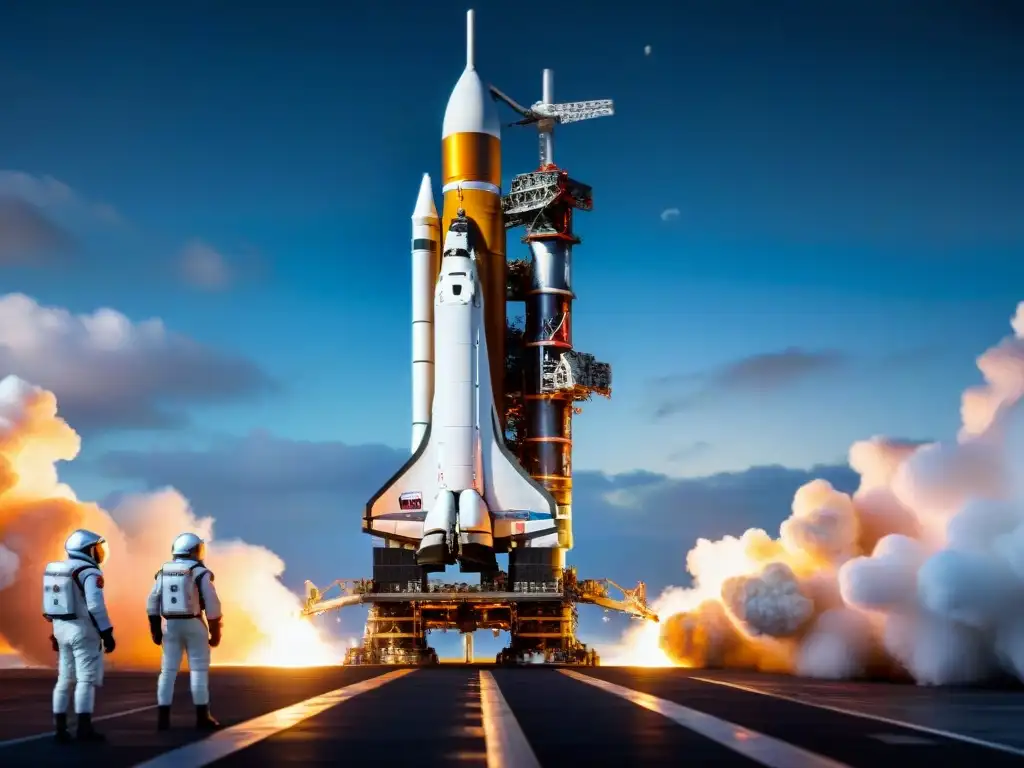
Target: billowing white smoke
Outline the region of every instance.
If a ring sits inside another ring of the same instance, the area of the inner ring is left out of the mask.
[[[128,496],[110,511],[77,499],[71,488],[59,482],[55,463],[76,457],[81,439],[58,414],[55,395],[12,375],[0,380],[0,655],[9,647],[32,664],[53,664],[55,658],[49,644],[49,629],[40,615],[40,576],[47,562],[64,556],[63,543],[70,531],[82,526],[104,534],[110,546],[105,596],[117,640],[116,661],[123,666],[147,667],[159,664],[160,651],[150,640],[144,611],[156,569],[168,559],[170,542],[182,531],[194,531],[209,542],[206,560],[215,575],[224,615],[224,640],[214,655],[218,663],[300,666],[338,663],[341,651],[298,615],[302,601],[279,580],[285,565],[272,551],[240,541],[219,541],[213,537],[213,518],[197,516],[182,495],[172,489]]]
[[[912,445],[876,437],[852,446],[849,463],[861,476],[860,488],[850,497],[820,479],[797,491],[791,517],[782,523],[777,541],[757,530],[716,542],[700,540],[686,559],[696,587],[690,590],[671,589],[660,601],[678,611],[661,622],[660,649],[675,663],[736,665],[788,670],[800,674],[828,678],[851,677],[873,670],[910,675],[921,684],[964,683],[1002,673],[1024,678],[1024,308],[1022,301],[1012,322],[1015,333],[977,359],[986,384],[965,391],[961,412],[963,426],[955,443]],[[643,646],[639,633],[628,639],[636,650]]]

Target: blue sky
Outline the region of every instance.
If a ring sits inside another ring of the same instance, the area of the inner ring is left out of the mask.
[[[573,16],[572,29],[539,36],[537,14],[497,2],[477,2],[478,69],[520,102],[539,99],[541,68],[554,69],[557,100],[615,98],[617,116],[563,129],[555,149],[558,162],[595,188],[595,211],[577,218],[575,344],[614,365],[614,399],[586,405],[573,430],[584,498],[610,475],[641,470],[680,490],[722,471],[742,480],[751,467],[841,465],[851,441],[878,433],[920,439],[951,437],[958,426],[959,393],[978,379],[973,358],[1007,332],[1024,277],[1024,57],[1021,10],[994,2],[886,3],[728,2],[590,3]],[[260,542],[308,560],[317,575],[357,575],[366,569],[356,553],[344,574],[332,574],[329,553],[308,559],[309,538],[275,531],[272,509],[262,527],[246,519],[244,482],[232,491],[189,472],[250,444],[316,452],[367,465],[310,491],[309,478],[276,488],[275,503],[308,510],[309,525],[331,526],[341,552],[360,552],[360,503],[407,449],[409,426],[409,218],[422,172],[440,178],[440,117],[464,63],[464,3],[262,4],[240,11],[229,3],[90,4],[88,9],[36,2],[5,11],[0,37],[0,168],[7,170],[0,192],[37,206],[11,208],[7,225],[45,245],[46,261],[0,248],[2,288],[78,314],[109,306],[136,322],[156,317],[177,334],[206,346],[200,355],[186,345],[108,378],[146,377],[144,391],[110,380],[109,402],[59,367],[0,354],[5,367],[55,390],[85,438],[82,457],[67,474],[87,496],[173,481],[230,535],[246,530]],[[640,535],[616,579],[669,583],[692,538],[719,525],[713,498],[651,574],[636,571],[647,547],[667,546]],[[637,523],[604,506],[591,515],[577,504],[578,538],[596,543],[576,558],[599,568],[616,549],[607,540]],[[535,166],[535,137],[528,128],[508,128],[503,137],[505,182]],[[802,475],[782,474],[777,507],[749,511],[749,519],[778,523]],[[214,270],[204,285],[185,279],[189,254]],[[388,446],[361,459],[334,444]],[[154,451],[192,450],[192,464]],[[508,253],[522,255],[517,235],[511,235]],[[41,348],[48,360],[70,352]]]

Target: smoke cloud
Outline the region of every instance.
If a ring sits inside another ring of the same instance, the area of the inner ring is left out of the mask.
[[[646,625],[628,632],[612,663],[754,668],[824,678],[846,678],[871,674],[910,677],[924,685],[969,683],[1007,674],[1024,679],[1024,301],[1010,324],[1015,332],[976,360],[985,382],[964,392],[961,411],[962,428],[954,442],[919,444],[876,437],[854,444],[848,462],[862,479],[853,495],[838,492],[825,480],[814,480],[796,491],[790,517],[781,524],[777,540],[758,528],[716,542],[700,539],[685,560],[695,586],[666,590],[653,605],[663,619],[660,625]]]
[[[169,557],[172,539],[183,531],[193,531],[208,541],[207,564],[214,573],[225,616],[224,640],[214,652],[215,664],[249,663],[292,666],[337,663],[343,651],[322,639],[311,624],[299,618],[300,600],[279,581],[285,564],[270,550],[238,541],[216,541],[212,517],[199,517],[177,491],[170,489],[125,497],[109,512],[92,503],[79,501],[70,488],[59,481],[55,462],[73,460],[79,452],[80,438],[58,414],[56,396],[13,375],[0,380],[0,647],[7,645],[32,664],[52,665],[55,661],[48,639],[50,627],[41,616],[41,575],[47,562],[64,557],[63,542],[71,531],[82,526],[107,537],[111,555],[104,567],[108,610],[114,625],[117,648],[110,661],[124,667],[152,667],[158,665],[160,649],[150,641],[144,606],[156,572]]]

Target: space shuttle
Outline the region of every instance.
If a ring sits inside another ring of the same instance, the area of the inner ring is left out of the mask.
[[[495,554],[516,547],[559,547],[555,500],[542,485],[530,477],[506,445],[497,407],[503,387],[505,314],[505,231],[501,197],[500,121],[488,88],[477,73],[474,60],[474,13],[467,12],[466,65],[449,98],[442,127],[443,212],[438,217],[428,173],[423,176],[412,218],[412,458],[366,503],[363,531],[405,548],[415,548],[417,563],[431,571],[443,571],[446,565],[458,563],[463,573],[496,570]]]
[[[484,316],[485,298],[480,279],[472,223],[463,209],[458,209],[446,233],[433,302],[433,394],[430,415],[414,454],[367,504],[364,529],[373,535],[416,546],[417,563],[435,571],[457,562],[464,573],[496,570],[495,552],[507,552],[511,546],[557,547],[556,502],[546,489],[529,476],[506,445],[493,396]]]

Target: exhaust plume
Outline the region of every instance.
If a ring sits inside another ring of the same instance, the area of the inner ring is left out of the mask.
[[[1015,332],[976,360],[985,383],[968,389],[962,397],[962,427],[955,442],[915,444],[875,437],[852,445],[848,463],[862,478],[854,494],[840,493],[824,480],[811,481],[796,492],[789,518],[782,522],[777,540],[758,528],[714,542],[701,538],[686,557],[693,588],[670,587],[653,603],[663,622],[628,631],[610,663],[752,668],[824,678],[885,674],[932,685],[977,682],[1002,674],[1024,678],[1024,301],[1010,324]]]
[[[29,663],[52,666],[56,661],[49,642],[50,627],[41,616],[41,574],[47,562],[65,557],[62,544],[71,531],[82,526],[106,536],[111,556],[104,566],[107,607],[114,625],[117,649],[107,660],[122,667],[153,667],[159,665],[160,649],[150,641],[144,606],[158,568],[170,558],[170,544],[178,533],[191,530],[207,540],[207,564],[214,573],[225,616],[223,643],[214,651],[214,663],[301,666],[338,663],[342,651],[322,639],[312,625],[298,616],[301,601],[279,581],[285,564],[270,550],[238,541],[216,541],[213,536],[213,518],[196,516],[184,497],[173,489],[127,496],[110,511],[77,499],[71,489],[59,481],[55,462],[73,460],[80,450],[80,436],[58,415],[55,395],[11,375],[0,381],[0,647],[9,646]]]

